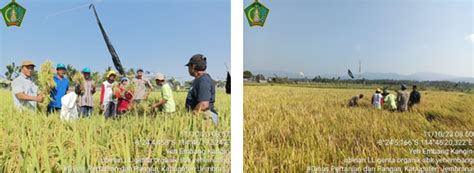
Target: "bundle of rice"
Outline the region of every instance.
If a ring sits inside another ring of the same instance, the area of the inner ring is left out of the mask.
[[[117,96],[117,93],[120,93],[119,87],[117,83],[114,83],[112,87],[113,97],[113,98],[117,98],[118,94]]]
[[[85,79],[83,75],[81,74],[83,73],[75,73],[72,79],[74,82],[75,83],[80,85],[80,89],[82,93],[83,92],[85,91]]]
[[[135,92],[136,84],[134,83],[129,83],[126,88],[127,91],[134,93]]]
[[[52,99],[50,96],[51,91],[56,87],[56,85],[53,78],[55,74],[55,71],[53,66],[53,62],[49,61],[46,61],[46,62],[42,64],[38,73],[38,85],[40,93],[39,94],[44,97],[44,101],[41,103],[39,105],[40,110],[46,110],[47,106],[50,102]]]

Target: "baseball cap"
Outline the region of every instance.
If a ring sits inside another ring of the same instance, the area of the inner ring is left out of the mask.
[[[192,64],[199,64],[203,63],[203,65],[207,65],[207,61],[206,63],[207,58],[204,55],[200,54],[196,54],[192,56],[189,61],[185,66],[188,66]]]
[[[22,66],[31,66],[29,65],[35,66],[33,62],[30,60],[26,60],[22,62]]]
[[[82,73],[90,73],[91,72],[90,68],[86,67],[84,69],[83,67]]]
[[[165,80],[165,76],[161,73],[157,73],[159,74],[156,74],[155,80]]]
[[[60,63],[58,65],[57,63],[56,69],[66,69],[65,65]]]

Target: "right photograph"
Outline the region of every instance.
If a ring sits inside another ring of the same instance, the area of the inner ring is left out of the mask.
[[[273,0],[244,0],[244,104],[244,172],[474,172],[474,2],[470,0],[445,1],[441,0],[334,0],[297,0],[293,1]]]

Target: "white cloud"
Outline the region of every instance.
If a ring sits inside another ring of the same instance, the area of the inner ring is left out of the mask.
[[[465,40],[467,40],[473,43],[474,43],[474,33],[472,34],[471,34],[465,37]]]

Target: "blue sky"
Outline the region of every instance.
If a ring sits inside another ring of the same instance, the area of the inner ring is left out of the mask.
[[[474,2],[470,0],[291,0],[263,0],[259,1],[271,9],[264,28],[256,27],[250,28],[246,20],[244,26],[244,70],[269,70],[290,72],[294,73],[303,72],[308,76],[330,74],[345,75],[348,68],[357,72],[359,60],[362,60],[362,72],[382,72],[387,73],[410,74],[420,72],[431,72],[466,77],[474,77],[474,53]],[[245,8],[253,1],[245,0],[244,4]]]
[[[27,9],[27,13],[21,28],[13,27],[7,28],[2,18],[0,25],[0,67],[2,75],[5,71],[5,66],[12,62],[21,63],[21,59],[28,58],[39,64],[47,59],[66,64],[71,64],[80,69],[88,65],[93,71],[103,72],[107,66],[113,66],[111,58],[101,34],[92,11],[87,8],[90,3],[94,2],[100,18],[125,68],[141,68],[150,71],[163,73],[168,76],[181,77],[177,80],[191,80],[184,65],[193,54],[201,53],[208,57],[208,72],[216,79],[225,79],[226,73],[225,62],[230,66],[230,0],[224,0],[152,0],[127,1],[123,0],[18,0],[17,2]],[[8,2],[2,1],[0,6],[5,6]]]

